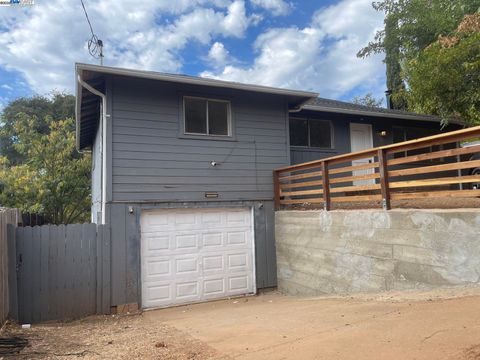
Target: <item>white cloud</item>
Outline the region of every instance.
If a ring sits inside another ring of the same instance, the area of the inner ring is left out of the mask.
[[[228,8],[228,12],[227,16],[223,19],[221,23],[222,27],[226,30],[226,32],[234,36],[242,37],[249,24],[249,20],[246,14],[245,4],[244,1],[234,1]]]
[[[128,0],[105,0],[97,2],[91,1],[86,2],[87,9],[95,31],[105,44],[105,65],[117,66],[173,72],[179,71],[182,65],[179,52],[185,48],[190,41],[197,41],[208,46],[215,37],[243,37],[247,29],[256,19],[247,15],[244,0],[145,0],[134,4]],[[41,2],[28,9],[2,12],[0,16],[0,65],[8,70],[20,72],[34,91],[44,93],[53,89],[62,90],[73,88],[73,62],[95,62],[87,53],[86,42],[91,35],[80,4],[65,0],[54,0],[47,2]],[[173,15],[174,21],[169,20]]]
[[[288,29],[272,29],[259,36],[254,45],[255,50],[259,52],[259,54],[250,68],[241,68],[229,65],[224,68],[220,74],[215,74],[207,72],[202,73],[203,76],[219,78],[242,82],[250,82],[268,85],[286,87],[305,88],[307,84],[304,75],[312,69],[312,60],[318,58],[321,48],[321,34],[317,29],[311,28],[301,29],[292,28]]]
[[[220,66],[224,66],[227,62],[231,61],[231,57],[229,52],[222,43],[218,42],[215,42],[210,49],[208,54],[208,58],[212,65],[216,67]]]
[[[272,12],[273,15],[278,16],[282,16],[286,15],[290,12],[292,7],[291,4],[286,2],[282,0],[250,0],[253,5],[259,7],[260,7]]]
[[[250,67],[228,65],[217,71],[205,71],[200,75],[227,80],[318,91],[322,96],[336,98],[344,96],[353,89],[373,91],[375,95],[383,94],[384,68],[380,55],[364,59],[357,59],[356,52],[373,38],[375,31],[383,25],[383,15],[372,10],[370,0],[343,0],[337,4],[321,9],[314,14],[310,25],[302,29],[296,28],[283,28],[271,29],[258,37],[254,45],[257,55]]]
[[[372,91],[377,95],[383,92],[384,68],[380,58],[357,59],[355,53],[372,38],[376,29],[382,26],[382,15],[371,8],[370,0],[343,0],[336,4],[319,10],[312,15],[311,23],[303,27],[275,28],[266,29],[253,43],[254,59],[248,66],[235,59],[224,46],[226,38],[244,39],[249,27],[259,24],[263,16],[281,15],[293,9],[289,2],[278,0],[250,0],[253,5],[270,11],[261,15],[247,12],[244,0],[143,0],[134,4],[129,0],[87,0],[86,5],[95,31],[105,44],[105,65],[173,72],[179,72],[182,68],[181,52],[193,42],[197,42],[210,49],[205,59],[213,68],[200,75],[230,80],[319,91],[323,96],[340,97],[355,88],[365,92]],[[73,90],[73,62],[96,62],[88,54],[86,47],[90,34],[80,3],[66,0],[52,0],[38,3],[29,9],[5,8],[0,12],[0,66],[8,70],[20,72],[34,92],[46,93],[52,90]],[[15,88],[19,84],[7,84]]]

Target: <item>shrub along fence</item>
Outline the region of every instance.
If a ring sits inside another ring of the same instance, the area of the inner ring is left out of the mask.
[[[14,265],[15,254],[11,252],[14,239],[8,236],[8,229],[10,226],[15,227],[19,219],[20,212],[15,209],[8,209],[0,208],[0,328],[9,315],[12,307],[15,306],[10,299],[13,295],[9,290],[9,277],[15,277],[15,263]]]
[[[110,230],[108,226],[92,224],[72,224],[70,225],[48,225],[29,227],[20,227],[15,230],[16,244],[16,249],[18,305],[18,320],[23,323],[33,323],[42,321],[71,319],[94,314],[107,314],[110,310]]]

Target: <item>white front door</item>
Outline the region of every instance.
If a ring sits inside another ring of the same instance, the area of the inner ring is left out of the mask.
[[[373,144],[372,127],[370,124],[350,123],[351,152],[356,152],[368,149],[373,148]],[[361,165],[371,163],[375,160],[372,158],[361,159],[352,161],[353,166],[357,165]],[[370,174],[374,173],[374,168],[371,169],[359,170],[354,171],[352,175],[356,176]],[[375,180],[372,179],[356,181],[355,180],[354,185],[364,185],[375,184]]]
[[[255,293],[254,272],[254,248],[252,210],[247,208],[232,208],[192,209],[168,209],[145,211],[141,214],[141,267],[142,289],[142,308],[164,307],[173,305],[198,302],[206,300]]]

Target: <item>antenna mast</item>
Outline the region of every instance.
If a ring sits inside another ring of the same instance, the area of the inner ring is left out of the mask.
[[[103,51],[103,41],[99,39],[98,38],[95,34],[86,10],[83,0],[80,0],[85,14],[86,19],[88,23],[91,33],[91,37],[88,41],[87,43],[88,47],[88,50],[91,56],[95,58],[100,60],[100,65],[104,66],[103,65],[103,60],[104,56]]]

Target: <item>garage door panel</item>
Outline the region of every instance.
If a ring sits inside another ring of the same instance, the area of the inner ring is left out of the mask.
[[[164,277],[170,278],[172,274],[171,267],[171,263],[170,259],[154,258],[150,258],[146,260],[146,264],[145,269],[147,278],[149,279],[160,278]]]
[[[200,220],[201,224],[208,226],[214,226],[221,227],[223,223],[222,220],[222,213],[217,211],[210,211],[212,212],[207,212],[200,215]]]
[[[221,253],[218,254],[204,255],[202,261],[202,268],[203,272],[207,274],[210,273],[215,272],[219,272],[223,273],[225,269],[224,264],[225,263],[224,259],[224,255]]]
[[[250,217],[248,213],[241,211],[232,211],[227,214],[226,215],[226,221],[228,226],[249,226],[250,222]]]
[[[161,214],[152,212],[146,213],[146,212],[142,214],[142,220],[141,218],[142,225],[147,225],[150,229],[154,231],[155,227],[159,227],[167,225],[169,222],[169,214],[165,213]]]
[[[172,292],[172,283],[158,283],[156,284],[152,284],[145,287],[143,293],[144,297],[148,298],[148,301],[151,306],[162,306],[170,303],[173,301]]]
[[[210,249],[223,246],[224,242],[223,237],[223,233],[221,232],[213,232],[211,233],[203,233],[202,236],[202,243],[203,247]]]
[[[195,213],[193,212],[183,212],[179,213],[176,213],[173,217],[173,222],[175,226],[175,228],[179,228],[180,229],[184,227],[188,227],[192,225],[196,225],[197,223],[197,218]]]
[[[233,272],[240,271],[244,272],[247,271],[249,264],[248,258],[247,254],[243,253],[238,253],[236,254],[229,254],[227,257],[227,264],[229,272]]]
[[[169,233],[152,233],[145,236],[145,243],[146,245],[144,250],[148,253],[154,251],[156,251],[169,250],[170,246],[170,238],[168,234]]]
[[[225,279],[222,277],[215,277],[213,278],[207,278],[203,280],[203,298],[208,299],[222,297],[226,296],[226,292]]]
[[[251,210],[243,208],[237,209],[167,209],[147,212],[141,216],[142,248],[142,297],[143,307],[161,307],[170,305],[181,304],[254,292],[253,269],[253,244]]]
[[[176,288],[176,292],[175,296],[177,300],[178,299],[182,301],[195,301],[200,298],[199,288],[199,284],[197,280],[193,281],[192,281],[176,283],[175,290]]]
[[[181,276],[199,276],[199,267],[198,260],[197,256],[191,256],[187,257],[184,257],[176,258],[175,263],[175,274],[174,274],[176,277]]]
[[[230,245],[246,245],[248,241],[248,234],[244,231],[235,231],[233,232],[228,232],[227,235],[227,244]]]
[[[249,289],[250,285],[249,277],[250,276],[246,275],[239,276],[230,276],[228,279],[228,287],[227,291],[232,294],[241,293],[243,293]]]
[[[186,249],[192,251],[190,250],[194,250],[199,247],[198,246],[198,235],[196,234],[180,234],[175,236],[174,245],[175,243],[175,249],[181,250],[185,250]]]

